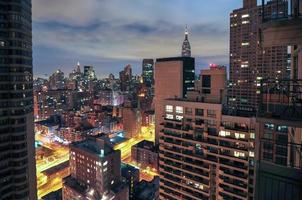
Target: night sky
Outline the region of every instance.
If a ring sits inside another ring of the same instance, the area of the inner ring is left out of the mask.
[[[34,58],[34,70],[35,76],[49,75],[57,69],[61,69],[68,74],[75,66],[78,60],[83,65],[93,65],[99,77],[106,77],[110,73],[117,74],[127,64],[132,64],[135,73],[141,73],[141,63],[143,58],[154,58],[180,55],[182,42],[184,38],[184,29],[187,23],[190,31],[189,39],[192,47],[192,54],[197,60],[197,71],[211,63],[228,65],[229,37],[229,13],[233,10],[242,6],[242,0],[33,0],[33,26]]]

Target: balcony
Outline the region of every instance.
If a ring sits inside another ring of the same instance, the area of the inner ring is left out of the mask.
[[[258,114],[258,118],[274,119],[281,121],[283,125],[287,124],[288,126],[297,127],[302,127],[302,80],[281,80],[277,82],[276,80],[263,80],[261,84],[261,101]]]
[[[261,200],[270,199],[277,199],[276,195],[276,191],[286,191],[286,199],[302,199],[302,153],[301,155],[302,145],[300,144],[286,143],[286,144],[266,139],[262,139],[260,145],[260,158],[258,164],[257,174],[258,174],[256,182],[257,182],[256,189],[257,190],[256,194],[258,194],[257,199]],[[283,151],[280,151],[280,147],[283,146]],[[272,188],[271,185],[277,186]]]
[[[270,163],[274,165],[278,165],[282,167],[291,168],[299,170],[302,170],[302,145],[300,144],[277,141],[265,139],[261,139],[260,142],[261,151],[260,164],[262,160],[266,163]]]
[[[261,27],[263,35],[263,46],[266,47],[285,45],[293,45],[302,44],[302,34],[301,36],[302,28],[302,0],[262,0],[262,16],[263,22]]]

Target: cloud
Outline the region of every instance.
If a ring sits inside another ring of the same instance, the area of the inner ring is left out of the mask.
[[[170,56],[176,56],[180,54],[180,50],[183,39],[184,26],[188,24],[191,31],[190,39],[193,55],[201,59],[210,58],[217,61],[226,63],[225,59],[228,57],[228,18],[231,7],[237,0],[212,0],[210,3],[198,0],[157,0],[33,0],[33,28],[35,61],[37,65],[42,63],[46,65],[45,61],[40,61],[41,56],[44,60],[49,59],[59,52],[62,55],[57,55],[57,67],[61,63],[66,64],[66,60],[72,61],[71,57],[89,58],[93,65],[102,64],[101,60],[106,60],[106,63],[118,63],[125,62],[140,63],[142,58],[152,58]],[[219,1],[221,5],[218,8],[217,4]],[[43,68],[38,66],[38,70]],[[55,67],[48,66],[50,69]]]

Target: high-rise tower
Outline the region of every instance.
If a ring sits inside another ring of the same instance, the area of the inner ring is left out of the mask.
[[[0,199],[7,199],[11,200],[18,199],[24,199],[36,200],[35,150],[34,145],[33,114],[32,55],[32,28],[31,9],[32,7],[31,0],[16,0],[14,1],[0,0],[0,93]]]
[[[182,46],[182,57],[191,57],[191,48],[190,43],[188,38],[189,32],[187,27],[186,26],[185,33],[185,39]]]
[[[187,92],[194,90],[195,66],[195,59],[190,57],[177,57],[173,58],[162,58],[156,60],[155,69],[155,122],[156,126],[155,128],[156,140],[156,144],[158,144],[159,138],[159,132],[161,128],[160,124],[162,120],[162,117],[164,113],[163,105],[163,101],[168,98],[178,97],[181,98],[187,97]]]
[[[262,47],[260,29],[262,22],[262,16],[261,18],[262,9],[269,10],[272,12],[273,8],[281,5],[274,3],[266,4],[262,7],[257,5],[257,0],[244,0],[242,8],[234,10],[230,15],[230,84],[228,96],[228,100],[230,109],[239,113],[243,111],[255,114],[258,109],[260,89],[260,83],[262,79],[271,78],[273,77],[280,80],[285,79],[288,72],[286,71],[288,63],[287,46],[276,45],[276,46]]]

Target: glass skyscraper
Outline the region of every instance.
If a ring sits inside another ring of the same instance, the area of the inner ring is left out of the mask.
[[[25,199],[36,200],[35,156],[34,141],[33,118],[33,94],[32,81],[33,77],[32,72],[32,37],[31,0],[0,0],[0,199],[3,200]]]

